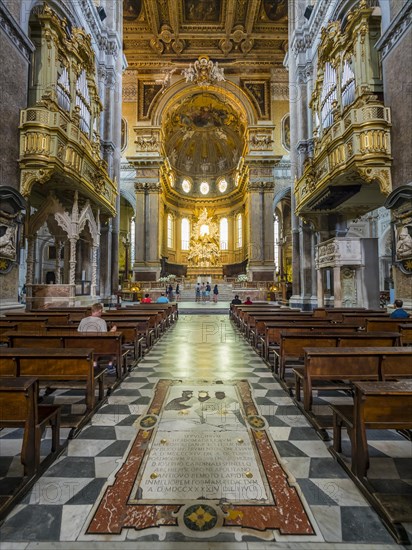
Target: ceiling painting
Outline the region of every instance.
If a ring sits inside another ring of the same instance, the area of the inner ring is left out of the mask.
[[[286,18],[288,14],[288,0],[263,0],[263,6],[262,15],[267,17],[268,20],[273,21],[279,21]]]
[[[197,22],[219,22],[221,7],[221,0],[184,0],[184,18],[186,23]]]
[[[239,115],[229,104],[225,103],[215,94],[202,92],[196,94],[177,104],[167,115],[164,130],[166,149],[171,166],[181,177],[188,176],[195,182],[200,183],[206,179],[211,186],[211,191],[218,192],[217,179],[226,174],[230,175],[236,168],[243,150],[243,136],[245,128],[244,122]]]
[[[123,0],[123,16],[127,21],[131,21],[136,20],[139,16],[141,12],[142,6],[142,0]]]

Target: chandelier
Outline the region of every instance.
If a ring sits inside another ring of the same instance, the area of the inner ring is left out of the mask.
[[[224,73],[224,69],[218,67],[218,63],[213,63],[208,56],[204,55],[197,58],[199,59],[194,62],[193,67],[191,63],[188,68],[182,70],[182,74],[186,77],[186,82],[193,82],[202,87],[205,87],[217,82],[225,81]]]

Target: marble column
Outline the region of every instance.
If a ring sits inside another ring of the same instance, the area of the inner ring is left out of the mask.
[[[61,255],[63,247],[63,242],[59,240],[56,239],[55,242],[56,253],[55,268],[55,272],[56,284],[61,284],[61,271],[60,267]]]
[[[68,240],[70,240],[70,250],[69,271],[69,275],[70,293],[71,301],[74,302],[75,294],[75,288],[76,266],[76,253],[77,237],[72,237]]]
[[[318,307],[324,307],[324,297],[323,278],[323,274],[322,269],[318,269],[317,272],[317,303]]]
[[[94,297],[97,295],[97,263],[98,249],[97,245],[92,247],[91,273],[91,296]]]
[[[334,280],[333,278],[334,300],[334,307],[342,307],[342,299],[341,276],[341,268],[342,267],[338,266],[333,268],[333,274]]]
[[[145,264],[146,258],[145,235],[146,224],[145,223],[145,190],[144,186],[140,184],[136,184],[135,188],[136,194],[136,209],[135,232],[135,260],[133,268],[134,270],[143,268]]]

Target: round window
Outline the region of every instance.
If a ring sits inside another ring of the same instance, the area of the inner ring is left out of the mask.
[[[191,184],[189,180],[186,179],[182,181],[182,188],[185,193],[189,193],[189,192],[191,188]]]
[[[219,181],[218,186],[220,192],[223,193],[227,190],[228,185],[226,179],[225,180],[224,178]]]
[[[208,194],[209,190],[209,184],[206,182],[202,182],[200,185],[200,192],[204,195]]]

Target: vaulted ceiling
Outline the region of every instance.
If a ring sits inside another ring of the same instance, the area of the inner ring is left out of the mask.
[[[162,126],[162,146],[172,169],[174,192],[186,197],[210,199],[235,195],[238,188],[237,166],[247,144],[246,130],[247,124],[260,125],[267,131],[273,121],[272,101],[288,99],[288,76],[283,64],[287,48],[288,26],[288,0],[123,0],[123,48],[129,65],[123,76],[123,103],[135,103],[132,109],[124,109],[130,116],[129,122],[138,136],[147,134],[146,129]],[[187,81],[184,71],[203,55],[224,70],[224,81],[210,87]],[[144,149],[135,153],[143,159],[148,151]],[[245,104],[251,116],[246,120]],[[208,192],[201,190],[206,181]]]
[[[123,0],[124,14],[124,50],[130,69],[138,69],[140,74],[157,72],[180,65],[184,67],[202,54],[206,54],[224,68],[226,75],[240,73],[246,74],[268,73],[275,68],[281,68],[287,47],[287,0]]]

